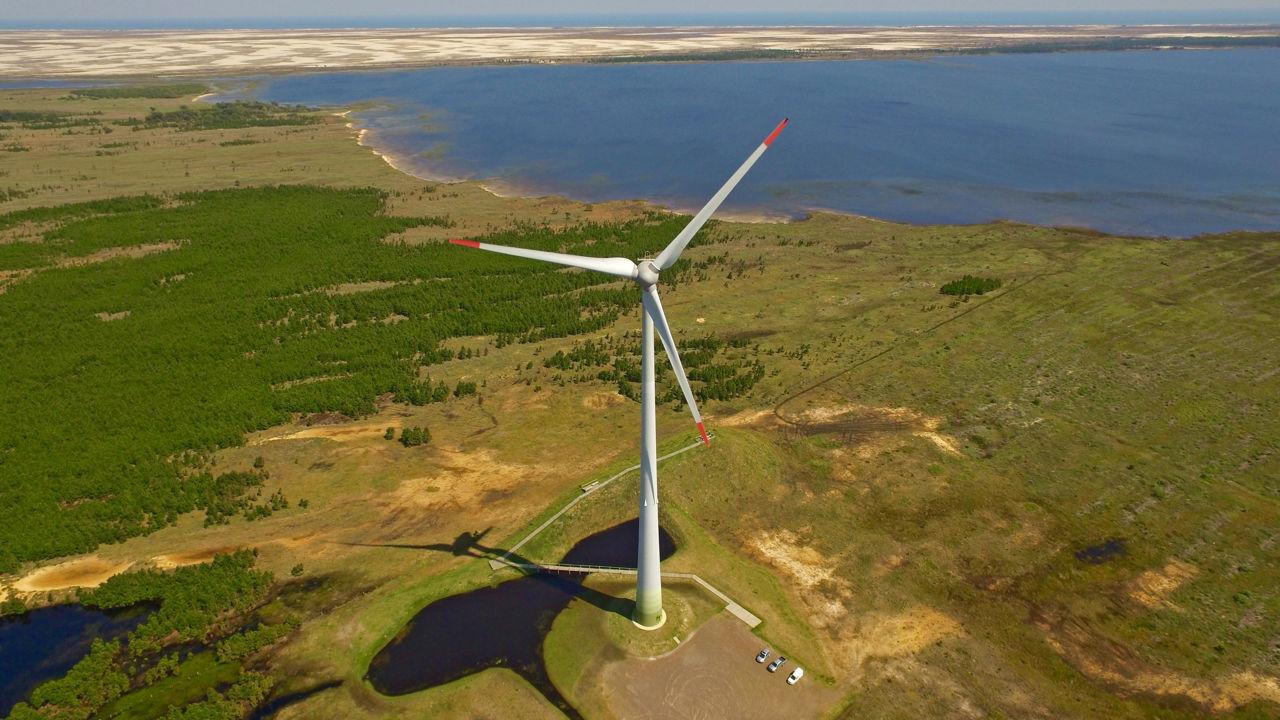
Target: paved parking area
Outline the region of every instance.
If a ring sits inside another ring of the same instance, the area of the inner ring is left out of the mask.
[[[629,659],[612,664],[604,671],[602,679],[605,693],[613,713],[623,720],[713,720],[721,718],[753,718],[758,717],[817,718],[839,698],[839,692],[807,677],[794,686],[787,685],[785,679],[795,664],[789,662],[772,675],[753,659],[764,644],[743,623],[726,613],[721,613],[701,626],[693,637],[672,653],[657,659]]]

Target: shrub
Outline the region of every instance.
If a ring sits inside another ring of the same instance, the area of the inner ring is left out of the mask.
[[[987,292],[1000,288],[1002,283],[999,279],[991,278],[984,278],[970,275],[966,275],[961,278],[942,285],[939,292],[950,295],[981,295]]]
[[[405,447],[413,447],[423,445],[430,442],[430,434],[428,429],[424,427],[410,427],[402,429],[400,441]]]
[[[0,604],[0,616],[13,615],[17,615],[26,612],[26,606],[23,600],[15,596],[7,599]]]

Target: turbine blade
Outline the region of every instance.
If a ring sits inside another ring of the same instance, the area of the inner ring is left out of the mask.
[[[636,277],[637,267],[630,259],[617,257],[607,258],[591,257],[498,245],[462,239],[449,239],[452,244],[508,255],[554,263],[560,265],[584,269],[630,279]]]
[[[648,286],[641,292],[645,311],[650,317],[669,359],[675,375],[698,430],[705,445],[709,446],[709,439],[702,421],[699,410],[680,359],[655,286]]]
[[[660,271],[668,268],[677,261],[681,253],[693,237],[697,233],[788,123],[789,119],[784,119],[775,128],[694,217],[659,255],[653,263],[656,269]]]

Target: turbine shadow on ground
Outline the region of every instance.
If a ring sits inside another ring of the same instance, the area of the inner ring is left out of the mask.
[[[490,527],[482,531],[461,533],[449,543],[410,544],[388,543],[341,543],[348,546],[390,548],[412,550],[423,550],[448,553],[458,557],[470,557],[486,561],[497,559],[513,564],[513,568],[524,576],[537,575],[542,576],[574,597],[583,600],[606,612],[617,614],[629,619],[634,615],[635,599],[613,596],[585,586],[581,581],[587,573],[566,573],[571,577],[565,577],[561,572],[535,569],[527,566],[543,567],[543,564],[503,549],[482,545],[481,540],[494,528]]]

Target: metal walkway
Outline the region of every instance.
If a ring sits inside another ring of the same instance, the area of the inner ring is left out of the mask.
[[[579,502],[625,475],[640,469],[638,464],[621,471],[603,481],[595,481],[582,486],[582,492],[500,556],[489,560],[490,567],[495,571],[507,567],[536,572],[599,573],[633,575],[637,574],[637,569],[611,566],[551,564],[539,564],[516,562],[511,559],[516,552],[548,527]],[[663,578],[694,582],[726,604],[726,609],[753,629],[762,622],[759,618],[735,602],[728,596],[695,574],[675,572],[662,572]],[[702,442],[696,441],[688,445],[656,458],[660,462],[698,447]]]
[[[508,567],[535,572],[559,572],[588,574],[593,573],[636,575],[637,569],[612,566],[516,563],[504,558],[489,559],[490,568],[497,569]],[[729,597],[696,574],[665,571],[661,573],[664,579],[673,579],[696,583],[725,603],[725,609],[750,627],[755,628],[761,623],[760,619],[735,602]]]
[[[588,496],[602,489],[621,477],[631,472],[639,470],[639,463],[623,470],[603,481],[592,482],[582,486],[582,492],[549,518],[510,548],[505,551],[500,559],[506,564],[513,564],[508,562],[513,554],[543,531],[579,502]],[[700,440],[691,444],[656,458],[660,462],[695,448],[702,444]],[[491,559],[490,563],[492,567],[496,561]],[[714,438],[714,434],[708,437]]]

